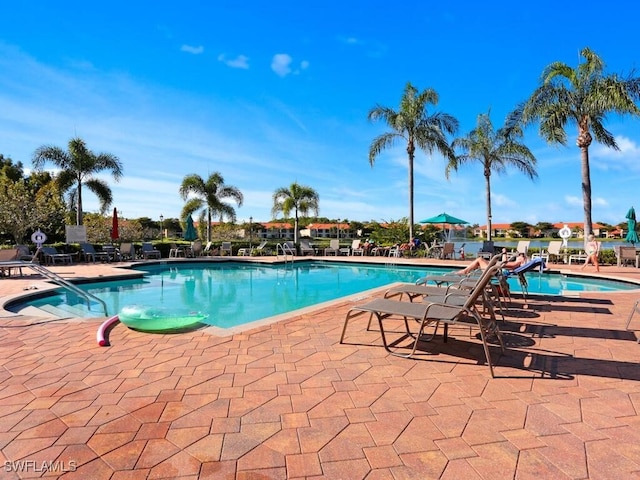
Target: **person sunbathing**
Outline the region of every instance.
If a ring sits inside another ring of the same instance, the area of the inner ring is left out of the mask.
[[[513,270],[526,263],[527,260],[525,254],[521,252],[518,255],[515,260],[509,261],[505,261],[506,257],[506,249],[503,249],[503,259],[504,263],[502,268],[508,270]],[[487,268],[489,261],[482,257],[477,257],[472,263],[463,269],[456,273],[466,275],[477,269],[483,270]]]

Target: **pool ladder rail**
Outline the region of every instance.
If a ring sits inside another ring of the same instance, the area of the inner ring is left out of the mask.
[[[276,259],[280,259],[281,254],[286,264],[290,257],[290,259],[293,264],[295,253],[295,246],[292,247],[288,242],[282,244],[278,243],[276,246]]]
[[[34,255],[32,261],[18,261],[12,262],[11,267],[20,269],[25,268],[30,268],[61,287],[66,289],[85,299],[89,311],[91,311],[92,302],[99,303],[102,307],[105,316],[108,316],[107,305],[103,300],[90,293],[79,288],[74,284],[65,279],[38,263],[34,263],[37,258],[38,251]]]

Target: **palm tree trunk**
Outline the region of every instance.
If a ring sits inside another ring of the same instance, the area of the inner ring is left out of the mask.
[[[211,242],[211,210],[208,206],[207,209],[207,242]]]
[[[592,203],[591,190],[590,171],[588,145],[586,146],[581,146],[581,159],[582,181],[583,206],[584,210],[584,217],[585,221],[584,226],[584,234],[585,238],[589,235],[593,233],[592,228]]]
[[[78,182],[77,188],[76,203],[77,212],[76,216],[77,222],[77,226],[82,225],[83,220],[82,203],[82,183]]]
[[[486,191],[486,200],[487,222],[487,241],[491,241],[492,237],[492,220],[491,199],[490,176],[490,174],[485,173]]]
[[[414,237],[413,231],[414,225],[414,156],[413,149],[408,149],[409,163],[408,173],[409,177],[408,181],[409,187],[409,220],[409,241],[412,241]]]

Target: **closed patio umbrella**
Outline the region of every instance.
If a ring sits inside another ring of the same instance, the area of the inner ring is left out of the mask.
[[[196,229],[195,229],[192,217],[189,215],[186,220],[186,228],[184,233],[183,238],[188,241],[193,241],[197,239],[198,235]]]
[[[636,231],[636,216],[635,211],[632,206],[626,214],[628,231],[625,240],[633,245],[640,242],[638,235]]]
[[[119,239],[119,224],[117,212],[117,209],[114,207],[113,211],[112,224],[110,235],[112,242],[118,239]]]
[[[443,212],[443,213],[420,221],[419,223],[428,224],[442,224],[443,228],[443,234],[446,239],[448,239],[450,235],[446,234],[445,225],[455,225],[468,224],[468,222]]]

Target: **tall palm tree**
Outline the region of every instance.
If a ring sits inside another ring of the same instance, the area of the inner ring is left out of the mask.
[[[448,179],[452,170],[456,170],[463,164],[478,160],[482,165],[486,188],[487,236],[487,240],[491,240],[492,225],[491,190],[491,177],[492,171],[499,174],[505,172],[507,167],[514,167],[533,179],[537,177],[537,173],[535,169],[536,160],[529,148],[516,140],[523,136],[521,129],[517,128],[508,129],[502,128],[495,131],[490,118],[490,113],[477,115],[477,126],[465,137],[455,139],[453,143],[454,149],[461,149],[463,153],[451,160],[445,170],[445,174]]]
[[[118,157],[109,153],[102,153],[96,154],[87,148],[86,143],[80,138],[75,137],[68,142],[68,152],[54,146],[41,146],[34,153],[32,162],[36,170],[41,170],[47,162],[50,162],[61,170],[55,179],[62,193],[69,192],[69,202],[72,206],[75,202],[77,225],[82,225],[83,212],[82,207],[82,186],[86,187],[98,197],[102,215],[110,207],[113,201],[112,192],[106,181],[96,178],[95,175],[108,170],[115,182],[119,181],[123,173],[123,167]]]
[[[408,156],[409,212],[409,236],[413,239],[414,217],[414,161],[416,146],[425,152],[430,154],[435,150],[439,151],[448,161],[455,157],[453,150],[446,138],[446,134],[454,135],[458,128],[458,121],[453,117],[445,113],[427,113],[427,107],[431,105],[437,105],[439,97],[436,91],[430,88],[419,92],[409,81],[405,88],[400,103],[400,107],[398,111],[378,105],[369,111],[368,116],[370,121],[382,120],[390,127],[392,131],[380,135],[373,140],[369,149],[369,161],[372,168],[376,158],[385,149],[394,145],[398,141],[406,142],[406,149]]]
[[[273,200],[272,215],[275,217],[281,211],[287,218],[293,209],[295,218],[294,231],[294,243],[298,244],[298,227],[299,215],[308,216],[309,212],[313,212],[316,217],[319,213],[319,196],[317,192],[310,187],[301,185],[295,182],[288,188],[282,186],[276,190],[273,195]]]
[[[539,133],[549,143],[566,145],[567,141],[566,125],[570,123],[576,125],[578,134],[576,143],[580,150],[581,162],[581,175],[584,215],[584,233],[585,237],[592,233],[592,207],[589,150],[594,134],[597,141],[608,147],[619,150],[612,134],[604,128],[604,122],[608,113],[640,115],[640,110],[635,102],[640,98],[640,78],[621,78],[616,75],[604,75],[604,64],[600,57],[587,47],[580,51],[580,56],[585,60],[575,69],[561,62],[554,62],[545,68],[542,75],[541,84],[526,101],[519,105],[509,118],[510,126],[519,123],[526,125],[539,120]]]
[[[204,222],[206,216],[207,234],[207,241],[211,241],[211,232],[210,227],[213,214],[219,216],[221,223],[226,218],[233,222],[236,220],[236,213],[234,207],[222,201],[228,198],[233,200],[240,208],[243,203],[243,195],[237,187],[233,186],[225,185],[223,176],[218,171],[210,175],[206,181],[197,174],[192,174],[185,176],[180,186],[179,193],[182,199],[185,200],[191,195],[193,196],[187,201],[182,210],[182,217],[183,219],[200,209],[200,225]]]

